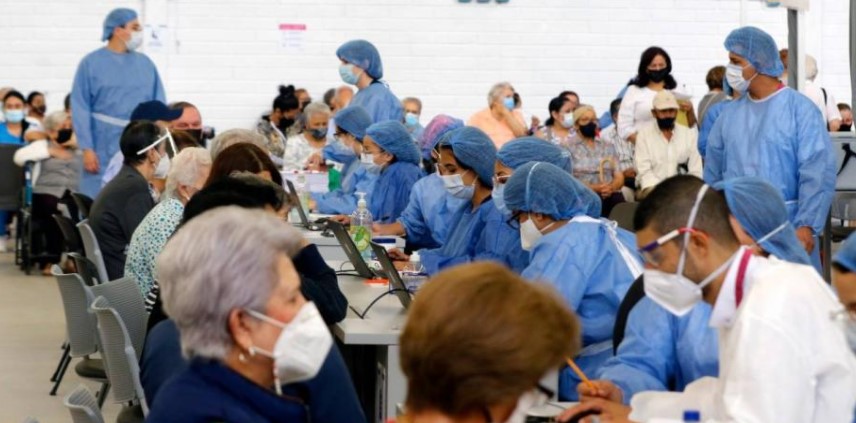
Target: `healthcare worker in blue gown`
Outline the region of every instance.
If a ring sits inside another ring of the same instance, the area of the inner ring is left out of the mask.
[[[367,202],[370,200],[377,174],[371,173],[360,163],[359,156],[362,150],[361,142],[365,136],[367,128],[372,124],[370,116],[361,106],[350,106],[343,109],[336,114],[335,125],[335,139],[333,143],[337,146],[329,150],[325,147],[325,159],[335,161],[343,164],[341,185],[339,189],[326,193],[313,193],[314,209],[323,214],[349,215],[356,209],[358,198],[356,192],[366,193]]]
[[[732,31],[725,40],[725,47],[729,53],[730,62],[726,69],[726,80],[733,89],[745,94],[723,110],[710,133],[705,157],[704,180],[710,184],[740,176],[759,176],[779,189],[785,200],[790,218],[801,244],[811,253],[814,266],[820,271],[818,236],[826,223],[834,192],[836,171],[830,138],[823,117],[813,102],[801,93],[783,86],[778,79],[784,69],[775,43],[770,35],[755,27],[744,27]]]
[[[366,40],[353,40],[345,43],[337,49],[336,54],[341,62],[339,69],[340,75],[344,82],[357,87],[358,91],[348,105],[363,107],[370,114],[373,124],[389,120],[402,122],[404,117],[403,108],[399,100],[382,80],[383,76],[383,67],[380,55],[375,46]]]
[[[369,126],[360,144],[362,148],[361,163],[369,173],[377,174],[377,178],[367,201],[374,222],[383,223],[393,223],[401,214],[407,205],[413,185],[424,175],[419,167],[420,155],[408,132],[400,121],[386,121]],[[335,219],[344,222],[350,221],[344,216],[340,216]]]
[[[433,274],[445,268],[464,263],[485,260],[498,262],[518,273],[528,265],[528,255],[521,249],[518,232],[507,223],[507,219],[495,206],[491,197],[496,151],[496,147],[488,136],[477,128],[466,126],[449,132],[442,137],[435,150],[438,158],[438,168],[447,193],[451,196],[465,200],[447,223],[450,227],[446,242],[438,248],[420,250],[421,263],[429,274]]]
[[[593,206],[589,203],[596,198],[585,194],[589,189],[565,170],[551,164],[542,162],[530,162],[516,169],[506,184],[504,195],[506,206],[513,214],[513,218],[519,225],[522,247],[530,253],[530,264],[522,273],[523,278],[553,286],[579,316],[583,329],[582,350],[574,360],[586,375],[596,375],[603,364],[612,354],[612,338],[614,321],[620,303],[630,285],[642,272],[641,260],[635,248],[635,236],[609,220],[594,218],[587,215]],[[566,366],[559,375],[559,399],[574,401],[578,398],[576,388],[580,381],[579,377]]]
[[[568,151],[551,143],[545,143],[543,139],[531,136],[514,139],[503,145],[497,152],[494,168],[493,189],[492,196],[495,206],[509,219],[513,213],[506,207],[504,200],[504,191],[506,183],[516,169],[529,162],[548,162],[572,174],[573,170],[571,155]],[[597,216],[601,213],[598,207]]]
[[[95,199],[100,190],[103,173],[110,160],[119,149],[119,139],[133,110],[138,104],[152,100],[166,101],[164,88],[154,63],[145,55],[136,51],[141,46],[143,38],[142,28],[135,11],[119,7],[110,12],[104,21],[102,39],[107,45],[92,52],[83,58],[76,71],[71,94],[71,107],[74,111],[73,124],[80,148],[83,152],[84,171],[81,180],[81,192]]]
[[[696,304],[690,312],[681,317],[676,316],[644,296],[630,312],[623,339],[617,349],[617,354],[606,362],[594,382],[602,391],[603,396],[613,395],[612,399],[628,404],[634,394],[645,391],[682,391],[689,383],[706,376],[718,377],[718,334],[716,329],[710,327],[711,306],[703,301]],[[753,247],[757,255],[771,255],[786,261],[810,265],[810,258],[798,241],[780,192],[759,177],[738,177],[718,183],[713,187],[724,194],[731,216],[732,227],[740,244]],[[585,396],[592,396],[586,385],[581,383],[577,389]]]
[[[407,207],[396,222],[389,224],[375,224],[374,232],[381,235],[406,235],[407,250],[417,250],[425,248],[437,248],[445,243],[450,227],[448,223],[452,216],[467,200],[449,195],[446,191],[441,177],[438,172],[433,172],[418,181],[413,187]],[[435,163],[437,159],[434,148],[441,138],[450,131],[464,126],[463,121],[447,115],[438,115],[432,119],[422,132],[420,144],[432,146],[427,158]]]

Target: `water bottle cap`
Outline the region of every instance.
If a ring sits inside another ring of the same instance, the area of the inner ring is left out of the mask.
[[[684,422],[699,422],[701,421],[700,412],[695,410],[685,410],[683,414],[683,418]]]

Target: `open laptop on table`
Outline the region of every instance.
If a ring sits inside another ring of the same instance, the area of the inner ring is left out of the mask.
[[[371,241],[370,245],[378,261],[387,275],[391,289],[396,289],[395,293],[404,308],[408,309],[412,301],[412,297],[395,266],[385,247]]]
[[[386,278],[386,275],[372,269],[368,265],[360,253],[343,224],[329,219],[327,226],[333,233],[345,252],[346,255],[359,276],[367,279]]]
[[[304,210],[299,197],[292,181],[287,179],[285,180],[289,194],[292,198],[295,204],[301,222],[300,223],[305,229],[312,231],[319,231],[324,230],[325,226],[316,222],[312,222],[308,219],[306,210]]]

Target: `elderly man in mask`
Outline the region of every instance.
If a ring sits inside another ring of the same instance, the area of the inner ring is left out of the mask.
[[[145,55],[137,51],[142,44],[143,36],[142,27],[134,10],[122,8],[112,10],[104,20],[102,41],[107,41],[107,45],[92,52],[83,58],[76,71],[71,96],[71,104],[74,111],[73,124],[83,156],[84,171],[80,191],[94,199],[102,187],[101,181],[108,162],[119,150],[119,140],[123,130],[128,123],[131,113],[138,104],[152,100],[166,101],[164,88],[154,63]]]
[[[783,86],[778,79],[784,70],[774,41],[770,35],[755,27],[743,27],[731,32],[724,42],[730,59],[726,72],[726,80],[731,88],[745,94],[724,110],[714,126],[708,139],[705,156],[704,179],[709,184],[740,176],[759,176],[780,190],[786,202],[791,222],[803,247],[812,254],[815,267],[820,268],[817,237],[825,225],[834,191],[836,169],[829,136],[820,112],[811,100],[794,90]]]

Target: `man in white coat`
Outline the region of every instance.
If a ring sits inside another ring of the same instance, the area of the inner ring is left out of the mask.
[[[693,176],[676,176],[661,183],[640,205],[634,218],[638,246],[647,263],[644,275],[646,296],[676,315],[686,314],[700,300],[713,306],[710,324],[720,332],[720,369],[718,378],[703,378],[689,385],[683,393],[640,393],[633,397],[630,408],[609,400],[609,392],[598,392],[598,398],[584,398],[582,405],[568,410],[563,418],[585,410],[599,410],[605,420],[613,422],[646,421],[657,418],[683,420],[684,410],[699,411],[704,422],[851,423],[856,405],[856,359],[849,348],[840,324],[832,317],[842,308],[833,293],[812,267],[756,256],[738,242],[729,223],[729,212],[724,196]]]

